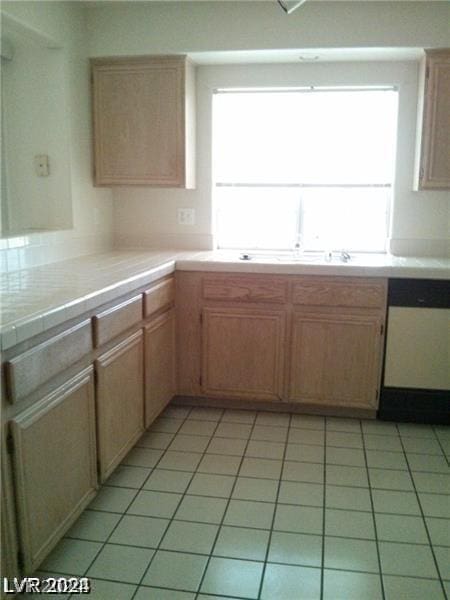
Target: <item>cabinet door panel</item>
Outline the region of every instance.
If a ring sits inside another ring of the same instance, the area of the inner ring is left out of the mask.
[[[185,80],[186,62],[183,56],[167,56],[163,57],[147,57],[92,59],[93,79],[94,144],[96,172],[95,176],[97,185],[111,185],[144,184],[183,186],[185,182]]]
[[[100,473],[101,481],[106,479],[136,441],[143,430],[143,335],[140,331],[126,339],[98,359],[95,364],[97,373],[97,423]]]
[[[176,386],[175,381],[175,317],[173,309],[157,319],[145,328],[145,426],[148,427],[156,417],[170,401],[174,395]]]
[[[303,402],[352,407],[377,407],[377,386],[379,374],[381,336],[380,331],[381,322],[378,317],[345,315],[294,314],[293,325],[289,387],[289,400]]]
[[[33,406],[11,422],[11,431],[14,441],[14,461],[20,529],[20,542],[25,564],[25,572],[30,573],[36,568],[93,497],[97,484],[95,438],[95,417],[92,367],[77,375],[56,391]]]
[[[205,309],[203,313],[203,370],[202,383],[204,393],[213,395],[272,400],[280,398],[282,385],[284,325],[285,318],[283,312],[269,311],[254,311],[223,308],[225,309]]]

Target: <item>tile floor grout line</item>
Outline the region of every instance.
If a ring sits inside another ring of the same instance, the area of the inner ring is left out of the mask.
[[[406,451],[404,451],[404,457],[408,467],[409,474],[411,478],[413,487],[416,495],[416,499],[420,510],[420,512],[425,529],[429,544],[429,546],[433,559],[436,571],[437,572],[442,591],[443,591],[444,598],[447,598],[447,594],[439,566],[434,549],[432,542],[431,537],[420,497],[420,496],[417,490],[415,481],[410,466]],[[402,445],[403,447],[403,443],[401,440]],[[434,427],[433,432],[434,434]]]
[[[151,466],[151,471],[142,484],[140,488],[137,489],[135,494],[130,502],[121,514],[121,516],[107,537],[107,538],[102,544],[99,550],[84,573],[84,576],[86,576],[92,566],[108,543],[109,540],[119,525],[123,520],[127,513],[127,511],[130,507],[143,487],[157,465],[165,454],[164,450],[161,455],[152,468]],[[175,434],[175,435],[182,426],[184,422],[188,417],[192,409],[189,409],[184,419],[180,419],[181,422],[179,428]],[[130,452],[136,447],[134,445]],[[104,483],[100,488],[101,490],[104,486]],[[134,593],[130,600],[136,595]],[[146,429],[142,435],[145,435]],[[73,597],[73,593],[69,597]],[[137,587],[135,592],[136,594]]]
[[[174,521],[174,517],[184,499],[187,494],[186,493],[194,478],[197,472],[198,465],[202,459],[200,458],[198,463],[191,475],[191,477],[180,498],[175,509],[172,514],[172,516],[169,520],[167,525],[154,551],[154,553],[143,573],[134,593],[130,599],[130,600],[134,600],[134,599],[152,564],[158,552],[161,548],[161,545],[170,527]],[[222,412],[219,418],[215,423],[214,429],[206,446],[202,456],[206,456],[206,451],[214,436],[214,431],[216,431],[220,423],[225,411],[224,409],[220,409]],[[189,415],[192,411],[194,407],[190,407]],[[183,424],[188,420],[187,416]],[[177,432],[179,435],[181,427]]]
[[[446,453],[442,444],[442,441],[436,431],[436,427],[433,425],[432,427],[434,435],[438,444],[441,449],[443,455],[448,465],[450,466],[450,456]]]
[[[292,418],[292,414],[289,414],[289,418],[285,441],[284,443],[283,456],[281,460],[282,463],[274,503],[274,508],[269,531],[269,534],[266,551],[258,590],[257,599],[260,600],[263,589],[265,576],[268,560],[274,530],[274,526],[276,517],[280,492],[285,461],[291,428]]]
[[[385,600],[386,596],[382,566],[380,549],[378,535],[374,501],[372,492],[370,476],[366,450],[364,445],[365,440],[364,433],[362,425],[360,420],[361,434],[363,439],[364,451],[364,455],[366,470],[367,477],[369,485],[369,495],[372,512],[372,518],[374,530],[375,541],[379,571],[379,576],[382,599]]]
[[[248,438],[245,445],[244,451],[240,459],[239,465],[236,473],[235,478],[227,499],[226,505],[210,550],[208,558],[205,566],[196,592],[195,599],[197,600],[199,595],[202,593],[201,590],[209,565],[213,556],[214,549],[224,523],[225,517],[232,499],[232,496],[237,483],[240,471],[244,460],[246,456],[246,451],[250,442],[251,433],[254,429],[257,419],[259,411],[256,411],[254,417],[253,423],[252,423]]]
[[[324,420],[324,440],[323,444],[324,450],[324,460],[323,483],[323,496],[322,531],[322,544],[321,567],[321,572],[320,595],[320,600],[323,600],[324,596],[325,556],[326,515],[326,469],[327,461],[326,463],[327,453],[326,454],[327,446],[327,417]]]

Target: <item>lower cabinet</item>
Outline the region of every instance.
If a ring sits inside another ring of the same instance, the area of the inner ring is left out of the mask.
[[[285,329],[285,317],[283,312],[274,310],[251,310],[243,308],[204,308],[203,313],[202,350],[202,388],[205,394],[216,396],[255,399],[280,400],[282,393],[283,352]]]
[[[14,445],[13,460],[20,543],[25,573],[31,574],[74,521],[94,496],[97,485],[95,420],[93,370],[88,367],[59,388],[10,421],[10,431]]]
[[[170,310],[152,321],[144,330],[145,344],[145,425],[146,429],[170,401],[176,393],[176,364],[175,341],[175,310]]]
[[[322,313],[294,313],[293,317],[288,386],[288,401],[359,408],[376,408],[378,401],[377,386],[382,342],[381,329],[382,321],[378,316]]]
[[[97,414],[98,460],[100,478],[102,482],[109,476],[117,465],[131,448],[144,430],[144,398],[143,375],[143,332],[139,330],[99,357],[95,362],[95,366],[97,378],[97,392],[96,396]]]

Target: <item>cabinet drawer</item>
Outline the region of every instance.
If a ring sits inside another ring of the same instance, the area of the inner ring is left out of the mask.
[[[117,305],[93,317],[94,333],[95,346],[98,347],[111,340],[121,333],[127,330],[142,320],[142,298],[140,294],[130,299]]]
[[[229,276],[225,278],[205,278],[203,282],[203,298],[213,300],[222,300],[246,302],[285,303],[287,298],[286,287],[286,283],[283,281],[272,279],[266,277],[262,278],[234,277]]]
[[[292,297],[293,304],[315,306],[346,307],[377,308],[383,307],[385,303],[386,292],[386,288],[383,283],[355,282],[324,281],[322,277],[320,281],[307,280],[293,284]]]
[[[144,292],[144,314],[146,318],[162,308],[168,307],[174,303],[175,297],[175,292],[174,279],[172,278],[160,283],[150,288]]]
[[[92,342],[90,321],[86,320],[72,328],[67,330],[9,361],[5,364],[9,400],[14,403],[21,400],[55,376],[73,365],[85,355],[92,350]]]

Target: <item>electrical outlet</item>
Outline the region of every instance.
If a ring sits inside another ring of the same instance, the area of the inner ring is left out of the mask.
[[[195,209],[193,208],[178,208],[177,215],[178,213],[178,224],[183,225],[194,225],[195,223]]]

